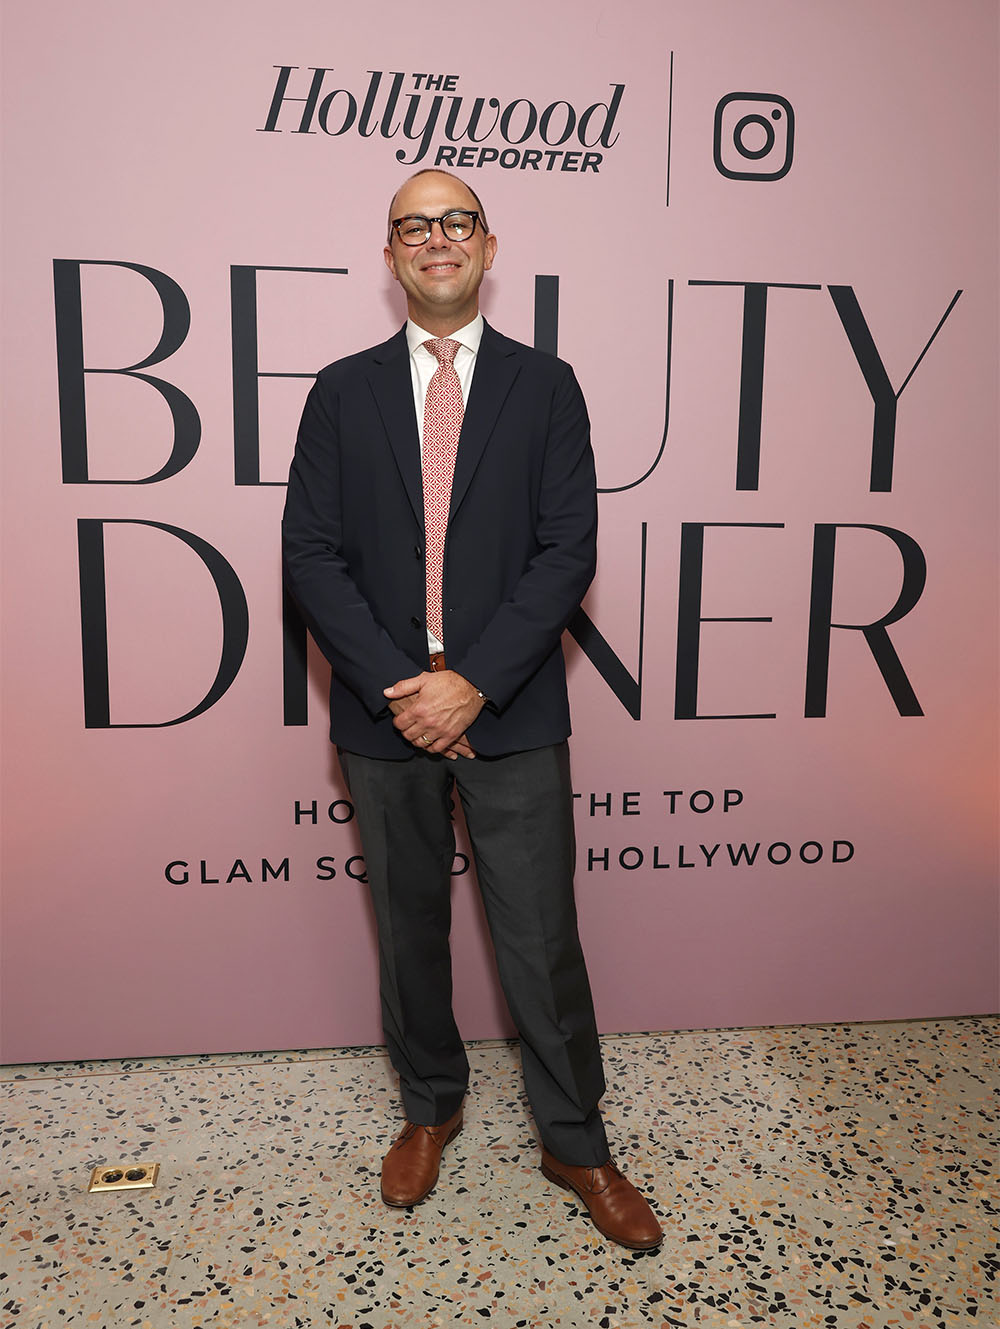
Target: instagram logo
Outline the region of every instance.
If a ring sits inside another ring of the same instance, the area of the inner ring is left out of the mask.
[[[714,126],[714,158],[716,167],[721,174],[731,179],[762,180],[768,181],[780,179],[788,173],[792,162],[794,127],[794,112],[790,103],[780,95],[742,92],[732,92],[723,97],[716,106]]]

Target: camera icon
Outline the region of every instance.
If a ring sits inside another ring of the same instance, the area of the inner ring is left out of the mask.
[[[724,96],[717,104],[714,123],[714,161],[719,173],[731,179],[760,180],[768,181],[780,179],[788,173],[792,163],[794,132],[794,112],[790,103],[780,95],[743,92],[733,92]]]

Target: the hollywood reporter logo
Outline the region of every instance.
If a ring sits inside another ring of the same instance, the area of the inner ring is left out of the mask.
[[[788,174],[792,162],[794,135],[794,112],[790,103],[781,95],[744,92],[732,92],[723,97],[716,106],[714,128],[714,158],[716,167],[721,174],[731,179],[774,181]]]
[[[394,155],[401,164],[466,169],[494,165],[506,170],[599,172],[605,154],[620,138],[615,123],[626,85],[613,83],[608,98],[583,107],[558,98],[543,106],[521,96],[508,101],[495,96],[471,96],[459,90],[459,74],[369,70],[366,88],[330,87],[332,67],[309,67],[311,78],[298,66],[276,66],[278,73],[265,123],[258,133],[324,134],[332,139],[351,134],[366,138],[377,136],[400,143]]]

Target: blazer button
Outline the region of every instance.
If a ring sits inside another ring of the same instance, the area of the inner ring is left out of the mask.
[[[411,628],[418,629],[424,625],[421,622],[416,616],[410,618]]]
[[[424,552],[422,548],[419,545],[414,547],[414,555],[417,560],[422,560]]]

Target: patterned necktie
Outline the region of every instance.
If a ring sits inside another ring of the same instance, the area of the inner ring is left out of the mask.
[[[453,475],[464,411],[460,381],[454,367],[454,360],[460,344],[451,339],[431,339],[422,343],[439,363],[429,383],[425,399],[422,460],[426,557],[426,592],[427,626],[438,641],[444,644],[442,613],[443,560]]]

